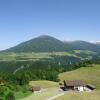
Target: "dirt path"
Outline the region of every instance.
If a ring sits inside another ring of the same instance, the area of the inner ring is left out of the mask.
[[[60,93],[62,94],[59,94],[50,98],[46,99],[48,100],[52,100],[63,95],[64,95],[64,93]]]

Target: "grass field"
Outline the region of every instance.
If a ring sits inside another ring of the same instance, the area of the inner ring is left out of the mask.
[[[59,97],[53,100],[100,100],[100,91],[92,91],[94,92],[89,92],[75,93],[70,93],[66,94],[63,96]]]
[[[48,52],[42,53],[44,52],[40,53],[42,52],[38,53],[33,53],[35,52],[29,53],[16,53],[10,52],[12,53],[0,53],[0,61],[3,61],[1,60],[6,61],[19,60],[34,60],[48,58],[53,58],[50,56],[56,56],[54,55],[63,56],[76,56],[67,52],[51,52],[53,53]]]
[[[74,50],[75,53],[80,54],[80,53],[90,55],[96,55],[97,53],[92,51],[84,50]]]
[[[17,99],[20,100],[45,100],[49,98],[58,94],[59,92],[58,93],[58,88],[54,87],[56,88],[52,87],[54,88],[49,88],[44,91],[43,91],[39,93],[34,93],[30,95],[29,96],[22,99]]]
[[[61,81],[66,80],[82,80],[86,83],[90,83],[96,86],[96,90],[95,90],[91,92],[85,92],[77,93],[75,92],[66,94],[66,95],[56,98],[55,100],[100,100],[100,65],[92,65],[92,67],[85,67],[69,72],[62,73],[59,75],[59,79],[60,77]]]
[[[32,81],[28,84],[31,86],[35,86],[33,85],[37,86],[40,86],[42,88],[46,88],[59,87],[59,84],[57,82],[47,81],[43,80],[45,81]]]
[[[9,53],[5,52],[0,52],[0,61],[11,61],[15,60],[13,61],[18,60],[35,60],[47,58],[52,59],[52,56],[70,56],[74,57],[78,58],[76,57],[80,58],[82,56],[77,56],[76,54],[78,53],[79,54],[83,53],[81,54],[86,54],[87,56],[90,55],[92,56],[96,54],[95,52],[90,51],[76,50],[72,53],[68,52],[44,52],[46,53],[41,52],[35,53],[36,52],[26,53],[19,53],[7,52]]]
[[[21,99],[16,99],[19,100],[44,100],[56,95],[59,94],[58,87],[59,89],[59,87],[58,83],[50,81],[49,81],[43,80],[45,81],[32,81],[28,84],[32,86],[34,85],[36,86],[40,86],[43,91],[39,93],[33,93],[26,97]]]
[[[24,91],[24,93],[21,91],[15,93],[15,98],[17,99],[26,97],[32,94],[31,91],[26,92],[26,94]]]
[[[96,86],[97,89],[100,89],[100,65],[92,65],[92,67],[83,67],[73,71],[67,72],[66,72],[59,74],[59,78],[61,81],[66,80],[81,80],[85,82],[86,84],[89,83],[90,83]]]

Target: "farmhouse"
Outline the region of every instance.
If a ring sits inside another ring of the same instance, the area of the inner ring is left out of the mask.
[[[40,92],[41,88],[38,86],[32,86],[31,89],[32,92]]]
[[[70,80],[72,81],[66,80],[68,81],[64,81],[64,89],[67,90],[73,90],[80,91],[84,91],[84,85],[82,81],[80,80]]]

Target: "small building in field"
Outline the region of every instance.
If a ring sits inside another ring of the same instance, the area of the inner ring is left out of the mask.
[[[31,89],[32,92],[40,92],[41,90],[42,89],[38,86],[32,86]]]
[[[87,84],[86,87],[90,89],[91,90],[92,90],[96,89],[94,85],[90,84]]]
[[[0,86],[4,86],[5,85],[3,81],[0,81]]]
[[[83,91],[84,91],[84,83],[80,80],[67,80],[65,81],[64,82],[64,89],[65,91],[70,90]]]

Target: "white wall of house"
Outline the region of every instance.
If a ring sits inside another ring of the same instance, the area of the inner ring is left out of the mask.
[[[41,91],[34,91],[34,93],[41,93],[43,91],[39,90]]]
[[[79,87],[75,87],[73,88],[79,91],[84,91],[84,87],[82,86],[77,86]]]
[[[80,91],[84,91],[84,87],[83,86],[79,86],[78,89]]]

